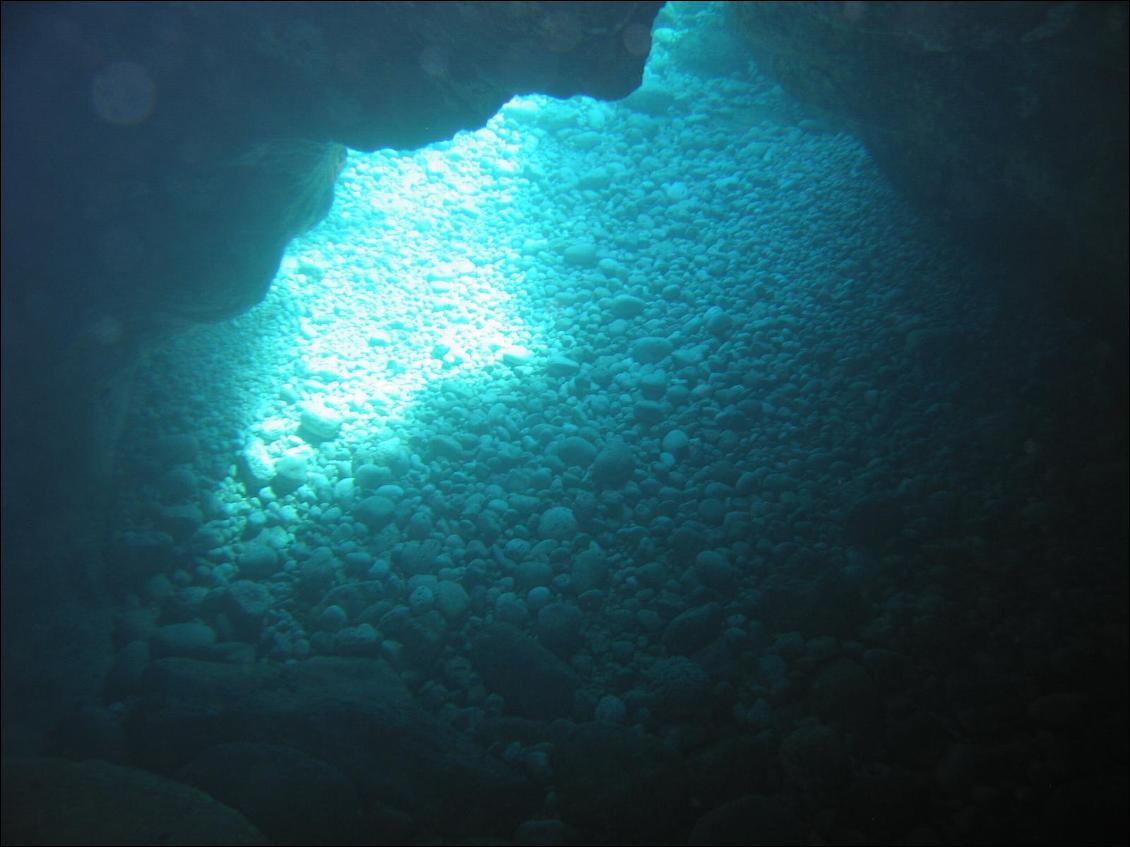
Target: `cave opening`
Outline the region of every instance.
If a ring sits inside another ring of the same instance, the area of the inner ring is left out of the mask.
[[[762,33],[785,44],[779,75],[791,71],[790,40],[810,24],[830,40],[811,50],[816,83],[840,39],[892,37],[899,58],[921,47],[931,68],[981,4],[666,4],[657,16],[641,87],[620,101],[515,96],[482,127],[415,150],[350,151],[343,162],[314,142],[263,144],[236,165],[274,163],[255,178],[294,173],[294,160],[322,162],[303,204],[277,211],[289,232],[320,207],[327,169],[337,172],[334,203],[324,218],[290,243],[264,300],[236,318],[183,331],[138,361],[130,415],[116,449],[109,542],[90,562],[105,566],[97,604],[66,603],[50,676],[91,679],[43,744],[59,760],[102,760],[207,791],[278,843],[417,843],[488,838],[523,843],[748,843],[988,843],[1090,815],[1095,832],[1122,816],[1124,709],[1125,595],[1118,539],[1124,539],[1125,435],[1109,390],[1118,350],[1088,335],[1005,258],[977,252],[900,192],[847,124],[788,95],[735,32],[735,11],[789,23]],[[317,26],[268,28],[269,58],[297,56],[297,75],[323,73]],[[114,126],[161,118],[159,92],[117,64],[136,103],[101,102]],[[440,79],[460,56],[438,31],[410,67]],[[541,32],[564,56],[586,34],[560,3]],[[1076,15],[1063,5],[1023,43],[1053,39]],[[39,652],[18,650],[23,680],[40,681]],[[64,783],[38,761],[22,773],[38,786]],[[24,604],[30,641],[46,631],[33,604]],[[348,73],[365,69],[367,56],[330,54]],[[540,4],[489,6],[511,22]],[[116,342],[123,327],[99,322],[95,341]],[[485,4],[447,4],[466,20]],[[29,713],[49,698],[27,695],[19,705]],[[425,18],[441,4],[407,4]],[[199,297],[212,314],[230,302]]]

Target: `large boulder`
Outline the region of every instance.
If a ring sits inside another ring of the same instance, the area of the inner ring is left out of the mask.
[[[537,808],[542,794],[534,783],[482,749],[474,741],[415,704],[399,676],[382,661],[366,658],[317,657],[285,665],[266,663],[240,665],[175,658],[159,659],[149,667],[143,701],[127,726],[128,741],[149,769],[180,775],[220,795],[275,834],[291,826],[310,826],[285,810],[274,808],[264,791],[273,784],[281,797],[295,798],[307,785],[310,803],[321,797],[339,812],[330,820],[322,809],[318,818],[331,828],[319,836],[326,843],[349,843],[358,836],[355,819],[345,812],[355,791],[353,808],[382,806],[398,810],[432,832],[461,837],[486,833],[508,833]],[[309,843],[309,830],[295,829],[295,843]],[[289,771],[271,777],[272,767]]]
[[[471,662],[489,690],[503,696],[507,711],[523,717],[546,720],[571,715],[574,696],[579,683],[575,673],[550,651],[509,624],[497,624],[481,632],[471,643]]]
[[[51,758],[5,759],[3,767],[3,804],[4,842],[15,844],[163,844],[242,845],[271,843],[243,816],[198,789],[133,768],[124,767],[96,760],[77,762]]]

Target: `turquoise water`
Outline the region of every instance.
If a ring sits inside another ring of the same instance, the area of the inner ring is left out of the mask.
[[[272,757],[257,748],[194,758],[190,745],[241,742],[302,749],[385,810],[374,830],[389,842],[436,833],[491,834],[542,843],[748,840],[754,830],[775,842],[991,840],[997,814],[1009,830],[1041,797],[1025,754],[1049,728],[1083,721],[1090,701],[1071,668],[1102,636],[1087,632],[1090,602],[1070,594],[1072,581],[1102,574],[1062,571],[1076,549],[1068,518],[1074,483],[1048,474],[1070,451],[1071,416],[1057,413],[1078,372],[1112,354],[1083,344],[1053,303],[999,282],[1008,270],[952,241],[898,197],[850,129],[791,100],[730,38],[720,6],[671,3],[659,16],[642,88],[621,102],[516,97],[481,129],[414,151],[349,152],[328,217],[291,244],[266,300],[240,318],[188,332],[146,361],[122,453],[117,589],[123,621],[114,701],[154,732],[180,726],[178,708],[231,709],[232,730],[188,732],[160,764],[193,761],[193,780],[222,798],[241,794],[217,776]],[[473,796],[477,781],[489,797],[514,796],[514,809],[487,804],[480,820],[425,813]],[[222,667],[291,698],[245,706]],[[364,728],[343,740],[321,722],[326,713]],[[221,675],[216,702],[197,702],[212,673]],[[453,750],[455,777],[429,751]]]

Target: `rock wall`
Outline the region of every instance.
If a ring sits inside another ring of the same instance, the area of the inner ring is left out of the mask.
[[[993,252],[1003,252],[1034,277],[1044,277],[1118,316],[1125,332],[1127,260],[1127,6],[1119,3],[912,3],[890,2],[800,3],[730,3],[735,20],[762,65],[791,93],[853,127],[895,184],[934,218]]]
[[[515,92],[621,98],[639,84],[657,3],[339,3],[231,4],[173,2],[138,4],[5,5],[3,21],[3,209],[4,537],[31,540],[38,569],[44,538],[64,538],[64,548],[83,548],[92,509],[109,477],[116,425],[128,402],[130,368],[148,344],[195,322],[231,317],[262,299],[288,241],[320,219],[328,208],[345,149],[412,148],[480,126]]]

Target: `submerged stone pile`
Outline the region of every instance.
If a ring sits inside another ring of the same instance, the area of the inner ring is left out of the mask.
[[[132,486],[146,504],[125,503],[131,526],[110,557],[123,574],[117,693],[143,711],[163,705],[161,728],[180,725],[168,691],[146,687],[146,672],[193,678],[176,660],[353,668],[366,658],[395,675],[432,726],[493,749],[530,794],[491,824],[600,838],[645,841],[675,832],[703,844],[760,826],[788,843],[816,830],[822,839],[975,839],[1030,812],[1035,783],[1018,755],[986,795],[975,778],[982,757],[1070,737],[1088,703],[1064,653],[1092,643],[1058,644],[1037,610],[1013,602],[1011,576],[1025,563],[992,539],[1038,532],[1058,502],[1038,484],[1044,422],[1019,398],[1062,342],[1052,323],[1000,329],[1008,304],[886,188],[859,141],[807,116],[754,70],[721,54],[680,61],[678,29],[660,27],[644,88],[621,103],[515,101],[480,132],[419,151],[351,158],[331,217],[293,247],[270,297],[247,317],[184,339],[152,364],[151,381],[169,393],[138,411]],[[389,832],[485,832],[485,822],[423,821],[415,808]],[[145,445],[190,432],[200,455],[162,454]],[[1033,648],[1019,667],[1010,643],[1021,632]],[[1062,622],[1085,617],[1068,599]]]

